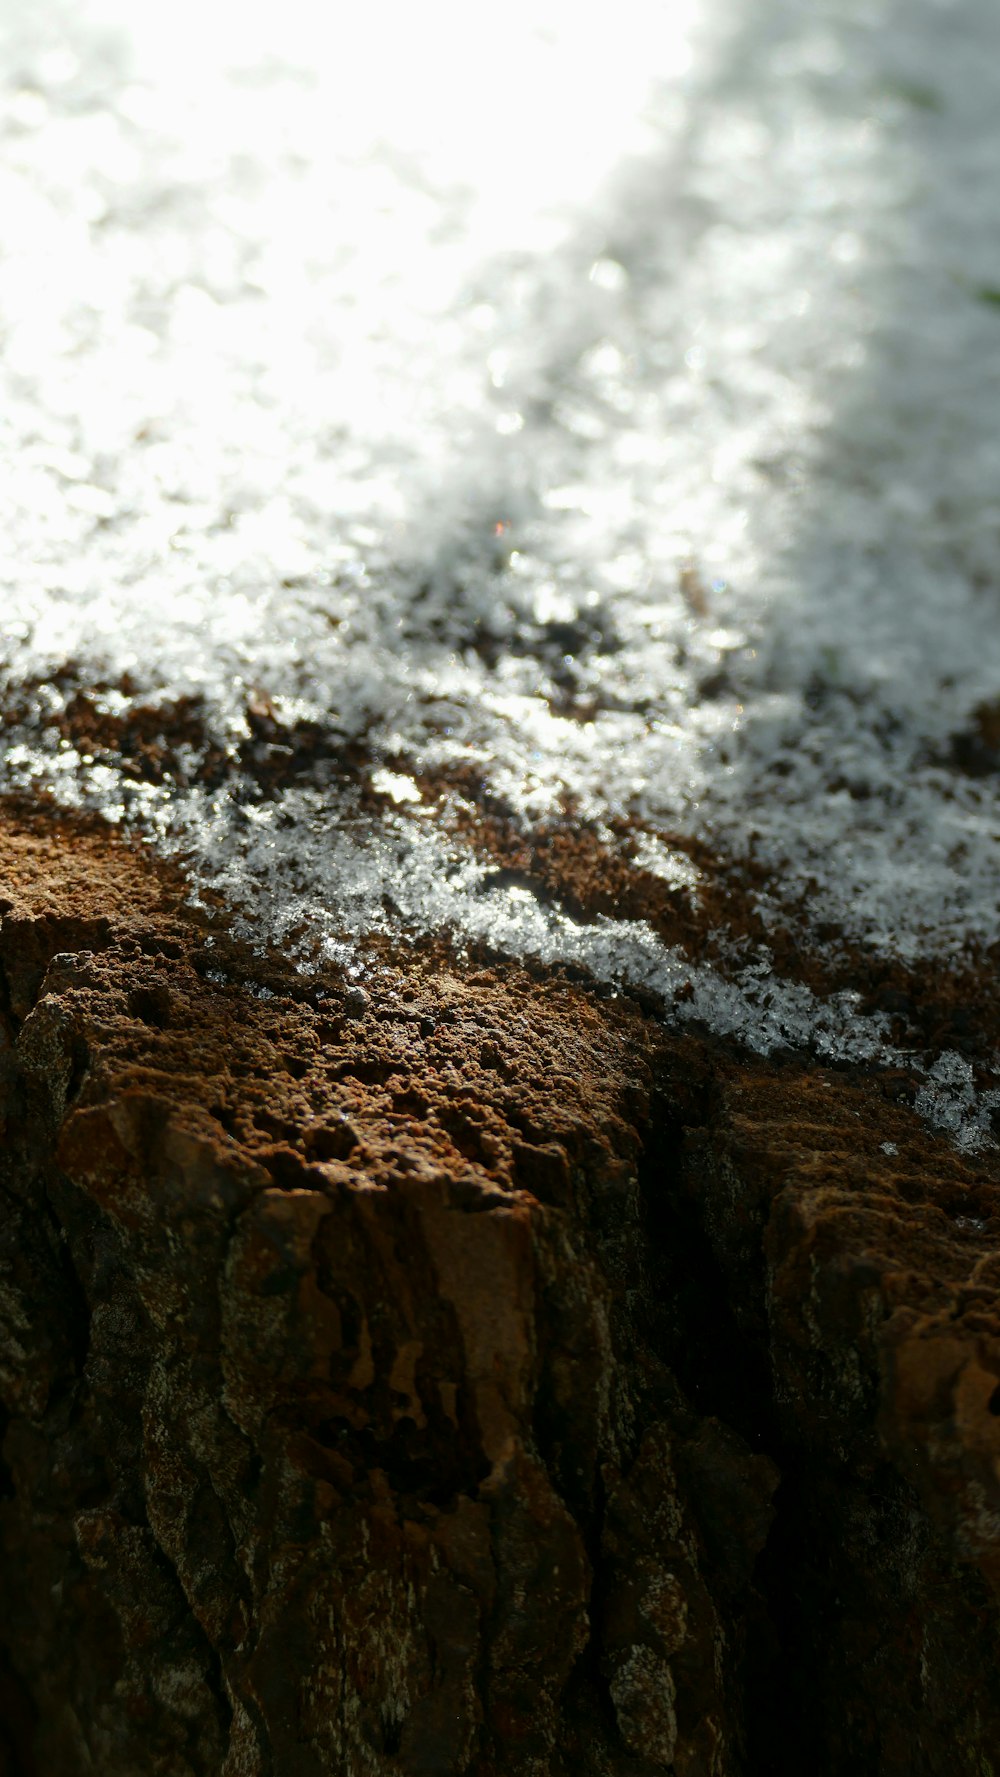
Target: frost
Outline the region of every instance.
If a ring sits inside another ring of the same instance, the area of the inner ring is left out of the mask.
[[[1000,1089],[990,1089],[977,1092],[971,1062],[953,1051],[946,1051],[930,1067],[926,1083],[915,1099],[915,1109],[928,1121],[950,1135],[961,1150],[972,1151],[998,1146],[992,1131],[991,1113],[1000,1108]]]
[[[389,797],[391,801],[397,805],[408,803],[418,803],[422,800],[420,790],[410,777],[380,768],[371,774],[371,784],[373,789]]]
[[[891,0],[828,0],[820,17],[790,0],[623,0],[614,18],[558,0],[511,0],[502,17],[449,0],[334,8],[41,0],[0,15],[3,118],[0,415],[0,689],[35,700],[10,730],[0,785],[29,785],[151,835],[240,908],[253,935],[347,958],[358,933],[435,931],[570,961],[660,994],[674,1012],[764,1050],[791,1045],[843,1060],[890,1056],[885,1026],[736,956],[695,968],[636,923],[573,920],[523,889],[499,887],[434,818],[421,786],[433,773],[466,766],[525,825],[571,809],[598,828],[638,823],[637,866],[694,897],[700,879],[677,834],[765,870],[811,941],[828,926],[872,953],[947,963],[998,932],[996,760],[966,771],[954,741],[1000,693],[1000,320],[1000,241],[985,208],[1000,150],[1000,13],[992,0],[914,1],[903,22]],[[276,711],[328,736],[326,779],[279,788],[267,808],[228,788],[198,786],[199,751],[180,742],[169,782],[137,782],[46,730],[67,660],[123,720],[134,706],[196,699],[211,743],[226,760],[248,744],[248,710]],[[990,1141],[987,1093],[953,1070],[929,1076],[920,1105],[966,1147]],[[342,782],[337,753],[364,738],[385,817],[362,816]]]

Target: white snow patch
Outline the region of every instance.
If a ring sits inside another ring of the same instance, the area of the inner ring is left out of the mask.
[[[571,806],[597,824],[633,814],[644,824],[640,865],[695,893],[696,875],[668,836],[681,831],[769,867],[810,928],[830,922],[875,953],[947,961],[997,936],[1000,821],[993,784],[952,769],[948,748],[978,702],[1000,696],[1000,240],[989,208],[1000,151],[1000,12],[992,0],[825,0],[817,11],[790,0],[622,0],[613,17],[559,0],[514,0],[499,13],[446,0],[343,7],[41,0],[0,15],[1,123],[0,382],[0,675],[14,685],[76,660],[107,702],[201,697],[215,741],[229,753],[245,737],[247,698],[263,691],[289,719],[317,722],[393,761],[374,780],[398,811],[372,832],[342,794],[294,787],[266,808],[183,785],[150,789],[39,734],[58,691],[43,684],[34,716],[10,736],[0,784],[33,784],[140,826],[239,904],[256,935],[336,949],[388,922],[581,961],[609,979],[647,983],[677,1010],[760,1049],[806,1044],[831,1057],[889,1056],[882,1023],[774,978],[769,959],[695,971],[642,926],[558,916],[525,891],[484,887],[483,871],[425,819],[415,778],[437,766],[469,761],[527,822]],[[988,1141],[988,1107],[961,1058],[942,1056],[919,1103],[966,1148]]]

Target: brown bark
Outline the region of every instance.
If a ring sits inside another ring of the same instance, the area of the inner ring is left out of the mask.
[[[363,981],[300,974],[230,937],[223,918],[190,908],[183,879],[102,830],[9,811],[4,818],[0,1396],[2,1401],[0,1690],[7,1776],[223,1777],[705,1777],[744,1773],[988,1773],[1000,1736],[1000,1357],[995,1169],[930,1136],[884,1079],[744,1059],[708,1039],[671,1037],[638,1005],[557,973],[372,945]]]

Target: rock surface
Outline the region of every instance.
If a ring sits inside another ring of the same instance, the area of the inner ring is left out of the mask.
[[[307,978],[233,936],[220,909],[191,909],[183,878],[100,826],[9,808],[4,818],[3,963],[2,1558],[6,1773],[164,1774],[534,1777],[781,1772],[987,1772],[1000,1730],[1000,1350],[995,1167],[933,1138],[881,1078],[741,1058],[717,1041],[671,1036],[640,1005],[555,972],[373,945],[363,988],[331,968]]]

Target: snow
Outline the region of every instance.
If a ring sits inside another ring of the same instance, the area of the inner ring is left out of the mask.
[[[393,924],[586,963],[760,1049],[808,1044],[820,1054],[891,1058],[882,1022],[775,977],[766,955],[694,969],[640,923],[570,920],[521,888],[490,885],[487,869],[429,818],[417,780],[445,764],[472,763],[526,824],[572,807],[590,821],[642,820],[641,866],[694,893],[691,862],[670,835],[696,836],[768,870],[811,941],[828,925],[875,954],[948,963],[997,936],[998,809],[992,781],[953,769],[950,740],[1000,688],[1000,233],[991,224],[1000,142],[1000,13],[993,0],[756,0],[622,0],[613,15],[556,0],[511,0],[500,12],[438,0],[338,8],[104,0],[0,5],[2,92],[0,670],[7,685],[46,678],[69,658],[106,686],[104,707],[198,695],[221,747],[247,738],[247,698],[265,693],[282,715],[366,738],[389,809],[379,825],[318,782],[256,807],[229,791],[142,785],[41,735],[38,716],[59,694],[46,684],[10,741],[0,783],[49,785],[64,803],[97,806],[184,855],[197,881],[223,888],[256,936],[346,955],[355,936]],[[971,1082],[946,1070],[928,1077],[925,1107],[966,1143],[988,1138]]]
[[[1000,1090],[976,1091],[972,1066],[968,1059],[953,1051],[944,1051],[928,1069],[927,1083],[916,1096],[915,1109],[929,1121],[950,1133],[960,1148],[971,1150],[994,1144],[991,1133],[990,1114],[1000,1106]]]

